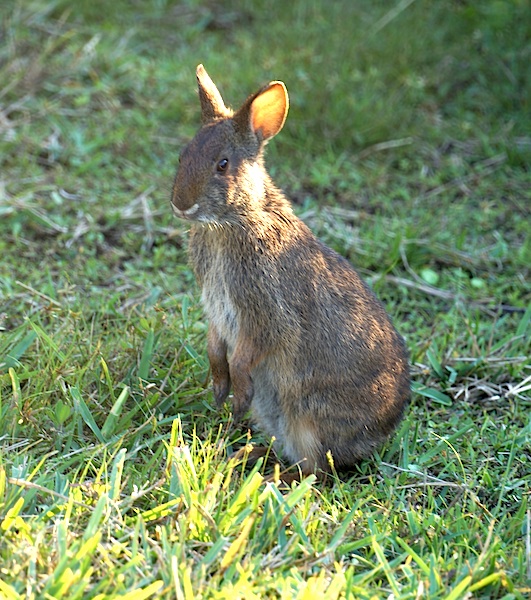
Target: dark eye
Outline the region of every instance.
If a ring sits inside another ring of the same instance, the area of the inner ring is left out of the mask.
[[[217,163],[217,167],[216,168],[218,172],[222,173],[226,171],[228,167],[228,163],[229,163],[228,159],[224,158]]]

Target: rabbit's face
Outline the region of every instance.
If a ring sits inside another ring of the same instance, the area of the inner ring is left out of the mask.
[[[203,127],[185,148],[180,157],[178,171],[174,182],[171,202],[175,214],[180,218],[218,225],[237,224],[241,222],[241,217],[248,211],[250,201],[263,196],[263,171],[257,162],[260,154],[260,145],[256,140],[253,145],[252,140],[243,140],[231,118],[211,123]]]

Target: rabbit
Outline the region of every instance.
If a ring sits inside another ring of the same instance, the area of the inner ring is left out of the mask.
[[[374,452],[391,434],[402,417],[410,397],[409,361],[405,343],[393,326],[383,306],[347,260],[321,242],[294,213],[286,196],[276,187],[265,168],[263,153],[266,143],[282,129],[290,106],[284,82],[272,81],[247,99],[236,112],[226,107],[219,91],[201,64],[196,71],[203,126],[181,153],[172,191],[171,203],[174,215],[191,223],[188,256],[202,294],[202,303],[208,319],[207,350],[212,375],[215,400],[221,407],[233,389],[232,407],[235,423],[249,410],[256,427],[277,441],[285,458],[298,465],[303,477],[312,473],[325,477],[333,470],[346,470]]]

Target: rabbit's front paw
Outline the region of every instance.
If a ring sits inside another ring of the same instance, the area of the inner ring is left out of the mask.
[[[230,378],[228,374],[213,378],[213,388],[215,400],[218,406],[221,407],[227,398],[230,390]]]
[[[220,408],[227,398],[229,393],[231,384],[229,366],[227,358],[227,344],[220,335],[215,326],[211,324],[208,331],[207,346],[207,350],[212,374],[214,395],[217,404]]]
[[[238,422],[242,420],[246,412],[249,410],[254,393],[254,389],[253,384],[250,378],[247,378],[245,387],[234,385],[234,394],[232,403],[234,408],[232,409],[234,421]]]

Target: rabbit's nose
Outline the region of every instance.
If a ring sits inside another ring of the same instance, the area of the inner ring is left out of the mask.
[[[174,182],[172,190],[171,201],[172,205],[182,212],[185,212],[197,205],[196,198],[197,200],[197,194],[195,188],[196,186],[192,187],[192,184],[186,179],[183,180],[180,173],[178,173]]]
[[[181,187],[175,184],[172,191],[171,201],[172,205],[181,211],[185,211],[190,208],[194,205],[194,200],[191,194],[184,192]]]

